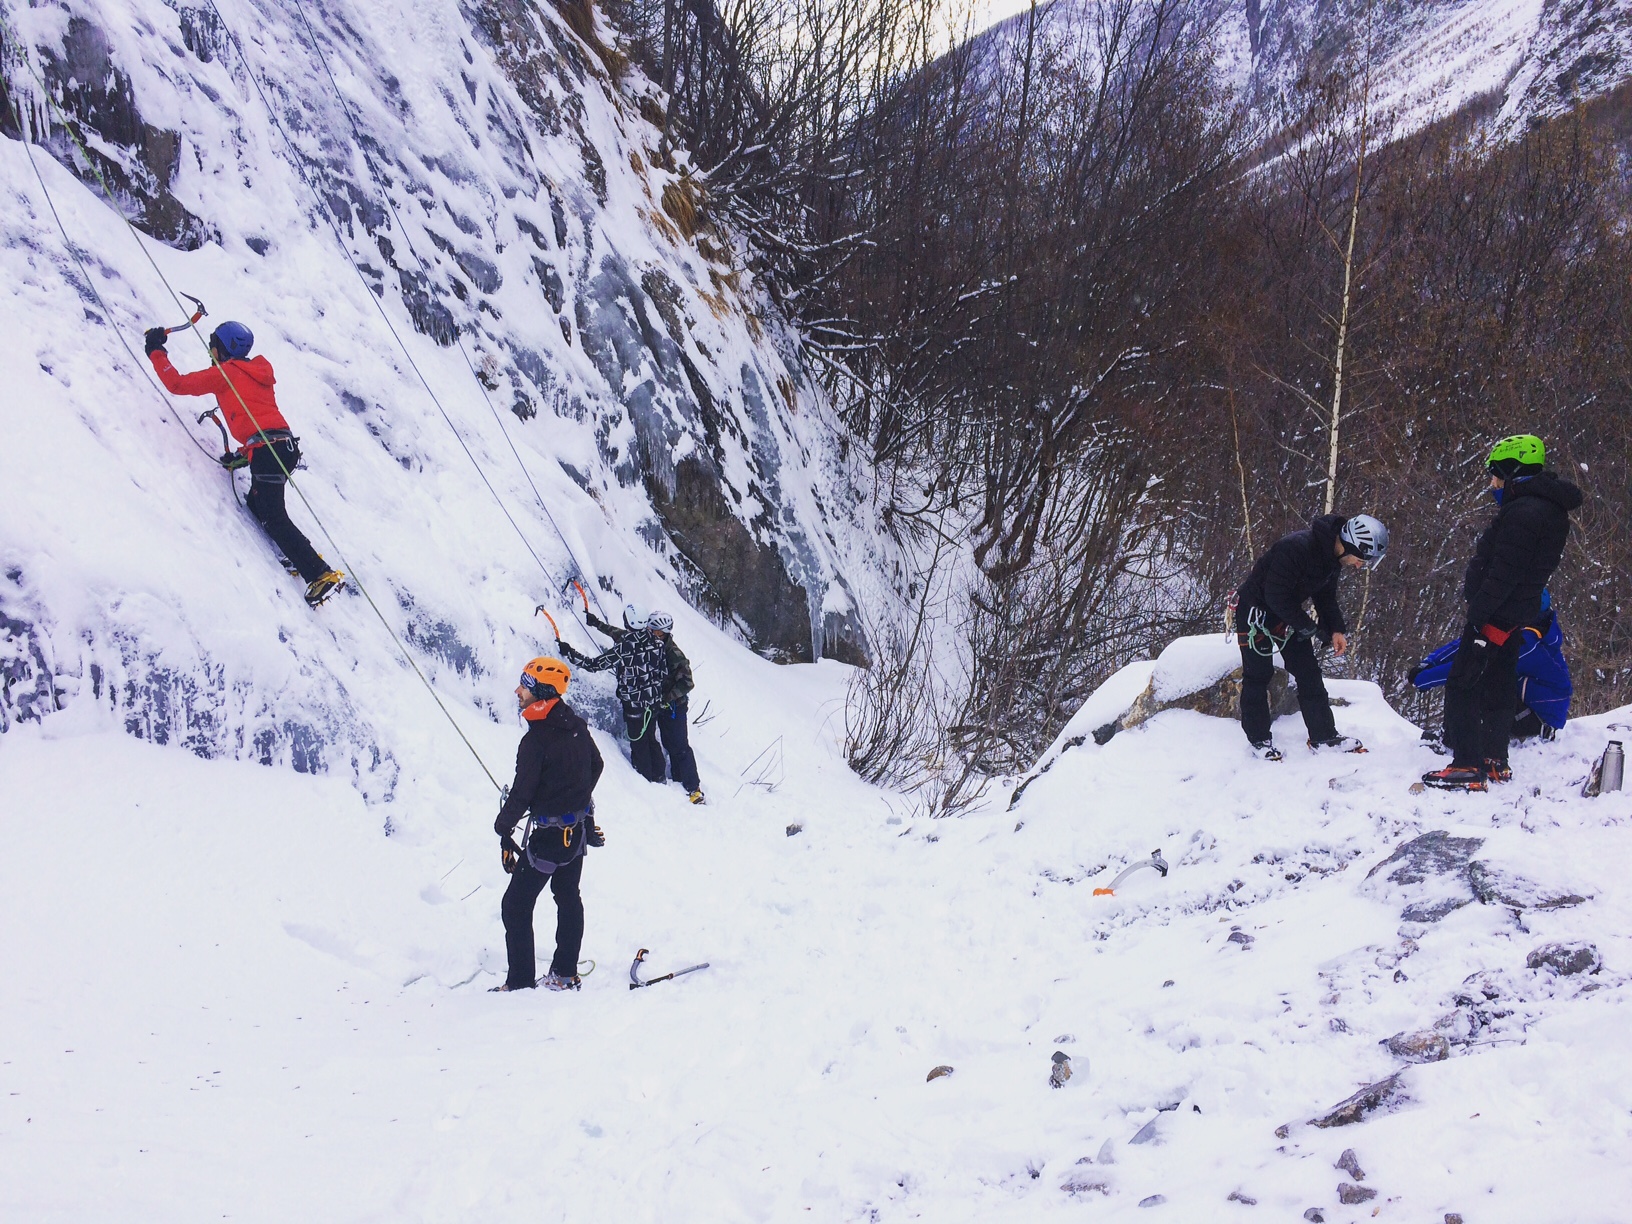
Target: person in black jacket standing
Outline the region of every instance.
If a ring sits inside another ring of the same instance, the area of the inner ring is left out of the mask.
[[[518,748],[515,777],[494,823],[504,865],[511,878],[501,904],[508,960],[508,978],[494,991],[510,991],[537,986],[533,918],[535,904],[546,885],[551,889],[557,906],[556,949],[543,986],[553,990],[578,990],[577,964],[584,931],[584,910],[579,890],[585,847],[604,845],[604,837],[593,819],[592,792],[604,768],[602,759],[584,720],[562,700],[571,676],[568,666],[558,659],[540,657],[527,663],[516,692],[528,729]],[[514,837],[514,829],[525,818],[528,826],[519,844]]]
[[[1336,598],[1341,569],[1376,565],[1387,551],[1388,531],[1378,519],[1364,514],[1348,518],[1327,514],[1312,521],[1309,528],[1283,537],[1261,556],[1236,594],[1235,611],[1243,668],[1240,704],[1243,727],[1255,755],[1266,760],[1283,759],[1272,739],[1268,692],[1276,650],[1295,681],[1310,748],[1365,751],[1358,740],[1338,734],[1312,640],[1318,637],[1341,656],[1347,650],[1346,625]],[[1312,599],[1316,617],[1310,618],[1303,605]]]
[[[1584,502],[1579,488],[1546,470],[1543,440],[1527,434],[1510,436],[1497,442],[1487,459],[1491,493],[1500,509],[1478,541],[1464,577],[1466,623],[1446,685],[1446,725],[1453,754],[1452,765],[1423,775],[1423,783],[1443,789],[1484,791],[1490,781],[1509,781],[1508,746],[1515,708],[1517,659],[1522,643],[1521,629],[1540,618],[1543,591],[1561,559],[1569,531],[1569,514]]]

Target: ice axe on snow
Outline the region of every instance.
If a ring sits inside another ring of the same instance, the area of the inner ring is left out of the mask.
[[[1114,878],[1109,887],[1103,888],[1094,888],[1093,896],[1104,896],[1115,895],[1115,891],[1132,875],[1142,869],[1148,868],[1156,870],[1164,878],[1168,874],[1169,866],[1158,849],[1153,851],[1149,859],[1136,862],[1127,867]]]
[[[641,947],[636,954],[630,970],[630,990],[638,989],[666,981],[710,967],[707,962],[685,968],[644,981],[639,978],[639,969],[649,950]]]
[[[184,292],[179,294],[193,303],[195,310],[191,317],[182,324],[166,327],[164,329],[166,336],[193,327],[207,314],[207,309],[200,299]]]

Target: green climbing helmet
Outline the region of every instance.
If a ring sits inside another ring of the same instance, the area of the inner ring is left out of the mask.
[[[1492,474],[1505,480],[1521,475],[1532,475],[1543,471],[1546,450],[1541,439],[1533,434],[1519,434],[1503,438],[1494,445],[1486,461],[1486,467]]]

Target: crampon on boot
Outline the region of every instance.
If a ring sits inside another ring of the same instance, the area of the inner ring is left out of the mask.
[[[1307,740],[1310,751],[1330,751],[1354,753],[1364,753],[1368,751],[1360,740],[1350,736],[1336,735],[1329,739],[1321,740]]]
[[[1453,765],[1423,774],[1421,780],[1426,786],[1447,790],[1487,791],[1487,783],[1483,766],[1459,766]]]
[[[541,979],[538,984],[545,989],[553,991],[576,991],[581,989],[581,979],[575,974],[570,976],[560,975],[552,972]]]
[[[345,576],[339,571],[331,569],[309,584],[304,596],[308,605],[315,608],[327,601],[343,584]]]
[[[1279,761],[1283,759],[1283,755],[1274,745],[1272,741],[1266,740],[1262,741],[1251,742],[1250,749],[1252,755],[1259,759],[1267,761]]]
[[[1484,763],[1484,772],[1487,782],[1494,783],[1507,783],[1512,781],[1512,771],[1507,761],[1487,758]]]
[[[700,789],[690,793],[688,797],[690,803],[694,805],[702,805],[706,802],[703,793]]]

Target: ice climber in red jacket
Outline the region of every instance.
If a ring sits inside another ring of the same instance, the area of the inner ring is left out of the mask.
[[[225,321],[208,337],[212,364],[204,370],[182,375],[172,364],[165,349],[167,330],[156,326],[145,333],[145,349],[161,382],[173,395],[214,395],[227,427],[240,446],[219,459],[229,471],[248,466],[253,481],[245,503],[291,565],[308,584],[304,599],[315,608],[340,586],[345,575],[330,568],[290,519],[285,508],[285,484],[301,458],[297,442],[275,403],[273,367],[264,356],[249,357],[254,335],[243,324]]]

